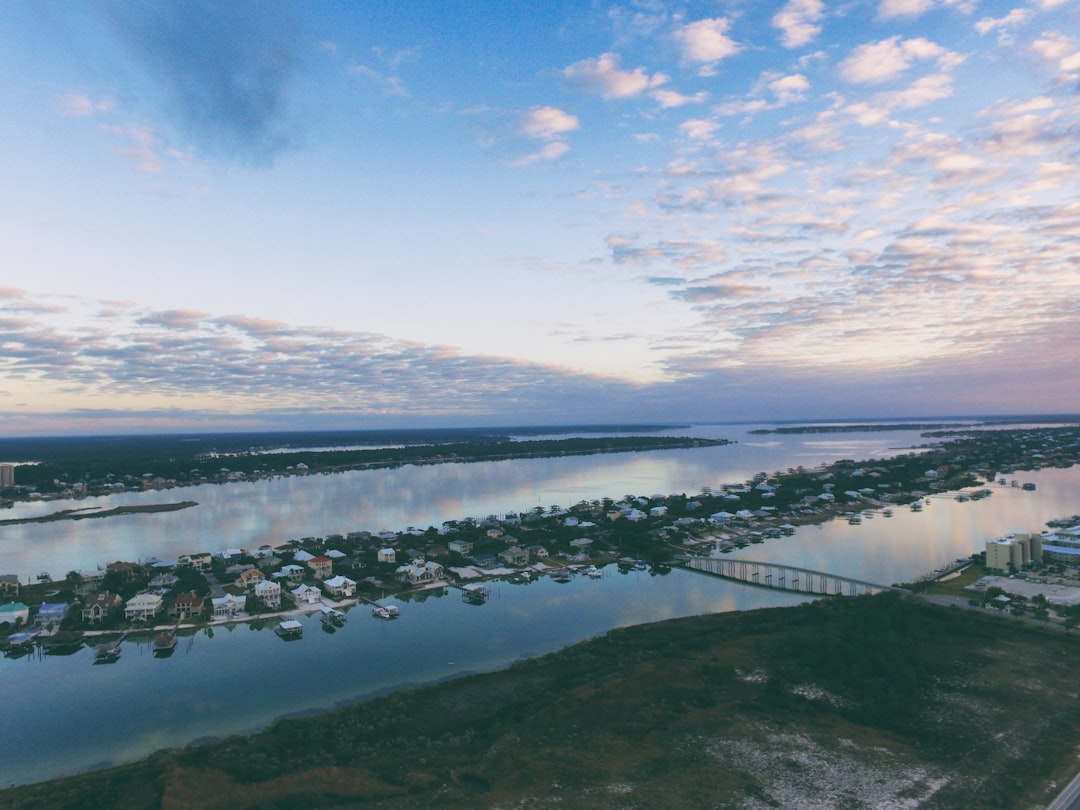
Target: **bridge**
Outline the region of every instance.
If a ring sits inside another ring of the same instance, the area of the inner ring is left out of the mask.
[[[675,562],[682,567],[728,579],[769,588],[823,596],[849,596],[866,595],[901,589],[804,568],[740,559],[729,559],[682,556]]]

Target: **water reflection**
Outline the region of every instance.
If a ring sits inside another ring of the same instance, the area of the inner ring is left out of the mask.
[[[745,481],[755,474],[826,463],[843,457],[878,458],[889,456],[919,440],[915,431],[862,434],[821,444],[819,435],[752,436],[745,431],[755,426],[700,426],[669,433],[736,440],[728,446],[636,453],[420,466],[294,477],[158,491],[122,493],[104,498],[15,504],[2,518],[32,517],[64,509],[197,501],[199,506],[169,513],[127,515],[100,519],[0,526],[0,573],[16,573],[24,580],[45,569],[56,575],[75,569],[91,569],[119,559],[172,558],[184,553],[281,543],[298,538],[361,530],[400,530],[412,525],[422,528],[469,516],[476,517],[631,494],[696,493],[703,487]]]

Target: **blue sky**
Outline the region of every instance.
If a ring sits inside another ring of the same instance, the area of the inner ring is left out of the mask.
[[[0,431],[10,434],[88,432],[876,416],[1077,411],[1080,376],[1080,7],[1076,0],[882,0],[878,2],[516,3],[5,3],[0,11],[0,147],[5,155],[0,201]]]

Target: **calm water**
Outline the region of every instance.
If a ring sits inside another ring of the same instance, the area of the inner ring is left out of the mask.
[[[703,487],[746,481],[755,474],[830,462],[840,458],[884,458],[921,441],[915,431],[868,434],[783,436],[749,436],[750,426],[704,426],[670,433],[736,441],[728,446],[652,452],[403,467],[322,475],[284,477],[262,481],[127,493],[81,500],[22,503],[0,513],[4,519],[35,516],[63,510],[196,501],[199,506],[175,512],[0,527],[0,573],[17,573],[23,581],[44,571],[60,577],[71,570],[93,569],[116,560],[173,559],[183,553],[275,544],[298,538],[361,530],[400,530],[412,526],[422,528],[469,516],[479,517],[608,497],[697,492]]]
[[[146,643],[126,642],[121,658],[113,664],[96,665],[88,648],[68,657],[42,656],[0,660],[0,676],[7,696],[0,728],[0,785],[36,781],[102,764],[134,760],[159,748],[183,745],[197,739],[258,730],[283,715],[321,709],[394,688],[503,667],[518,659],[548,652],[619,627],[674,617],[797,603],[798,595],[764,591],[682,571],[656,577],[645,571],[620,572],[608,565],[601,579],[578,578],[564,585],[545,578],[529,585],[493,584],[490,601],[480,606],[465,604],[455,588],[441,590],[422,601],[399,602],[402,617],[389,622],[372,618],[366,605],[351,610],[345,626],[328,635],[314,616],[306,618],[303,639],[286,643],[269,626],[259,630],[249,623],[203,630],[181,642],[171,658],[157,659]]]
[[[392,622],[376,621],[363,605],[351,612],[346,626],[329,635],[314,616],[305,620],[304,639],[286,644],[268,629],[243,624],[204,630],[182,641],[172,658],[156,659],[145,642],[129,641],[116,664],[95,666],[89,649],[70,655],[0,659],[0,678],[9,697],[0,721],[0,784],[35,781],[109,762],[130,761],[158,748],[262,728],[282,715],[321,709],[406,685],[499,668],[520,658],[545,653],[618,627],[673,617],[795,603],[800,598],[676,570],[663,577],[637,571],[620,574],[610,565],[602,579],[559,584],[547,579],[528,585],[494,584],[491,601],[481,607],[464,604],[454,588],[401,604],[402,618]],[[403,468],[114,496],[105,505],[196,500],[200,506],[181,512],[86,521],[0,527],[0,572],[34,573],[92,567],[109,561],[251,545],[350,530],[436,526],[444,520],[624,494],[687,492],[749,478],[755,473],[846,458],[865,459],[890,455],[917,442],[917,433],[749,437],[742,428],[697,428],[698,435],[738,439],[738,445],[685,451]],[[732,556],[791,564],[882,583],[909,580],[944,563],[982,549],[985,540],[1013,530],[1040,530],[1047,519],[1080,512],[1080,468],[1016,474],[1037,484],[1036,493],[993,485],[990,499],[962,503],[936,496],[921,514],[898,508],[891,519],[878,515],[854,527],[840,519],[736,552]],[[93,504],[90,500],[18,506],[13,516]]]

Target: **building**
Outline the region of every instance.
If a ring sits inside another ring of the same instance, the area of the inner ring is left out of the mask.
[[[25,624],[29,621],[29,607],[25,604],[17,602],[0,605],[0,624],[8,623],[13,626],[17,626]]]
[[[150,593],[142,593],[131,598],[126,604],[124,610],[125,619],[129,621],[143,621],[152,619],[161,611],[163,599],[161,595]]]
[[[377,559],[379,563],[388,563],[392,564],[396,562],[396,550],[390,547],[385,547],[378,550],[377,555]]]
[[[1032,563],[1043,563],[1043,537],[1039,534],[1021,534],[1017,533],[986,542],[986,559],[985,566],[987,570],[1005,573],[1021,570]]]
[[[82,619],[85,624],[98,624],[108,619],[112,613],[122,605],[122,600],[119,595],[108,591],[104,591],[94,595],[85,602],[82,611]]]
[[[401,566],[396,569],[397,578],[403,582],[414,585],[430,582],[443,577],[443,568],[440,564],[428,561],[420,565],[415,564]]]
[[[41,627],[45,627],[49,626],[58,627],[67,616],[68,606],[66,603],[42,603],[39,607],[35,619],[35,624]]]
[[[14,574],[4,574],[0,576],[0,597],[6,598],[11,597],[18,596],[20,588],[18,576]]]
[[[448,550],[453,553],[456,553],[467,556],[473,552],[474,544],[470,541],[459,539],[455,539],[450,541],[447,545]]]
[[[324,580],[323,584],[331,596],[338,599],[351,597],[355,594],[356,586],[356,582],[342,575],[339,575],[332,578]]]
[[[202,615],[204,608],[205,602],[204,598],[190,591],[178,594],[171,598],[167,611],[169,616],[176,617],[184,616],[190,618],[196,618]]]
[[[254,585],[254,594],[262,603],[267,609],[276,609],[281,607],[281,587],[279,583],[269,580],[264,580]]]
[[[0,464],[0,488],[14,487],[14,476],[15,464],[5,463]]]
[[[214,618],[233,618],[246,611],[246,607],[247,595],[239,595],[227,594],[222,597],[212,598],[213,614]]]
[[[331,558],[324,556],[317,556],[307,560],[307,565],[313,572],[315,579],[326,579],[332,576],[333,572],[333,562]]]

